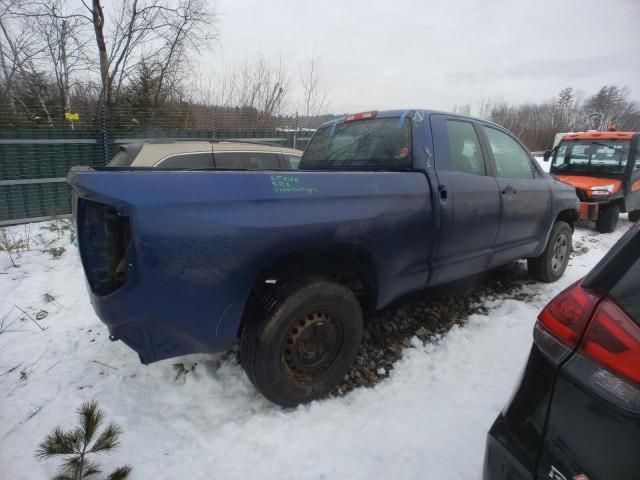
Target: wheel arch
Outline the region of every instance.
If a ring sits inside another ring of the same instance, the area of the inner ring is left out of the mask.
[[[563,221],[569,224],[573,232],[575,224],[579,217],[579,213],[574,209],[565,209],[558,212],[555,218],[552,227],[559,221]]]
[[[239,327],[238,335],[246,322],[251,320],[256,308],[264,311],[268,310],[278,297],[278,293],[286,290],[286,286],[300,278],[316,277],[337,282],[344,285],[353,291],[361,305],[363,311],[374,309],[378,298],[378,288],[377,271],[373,257],[367,249],[359,245],[349,244],[335,244],[328,246],[309,248],[287,253],[271,259],[266,263],[256,276],[252,286],[250,295],[245,307]]]

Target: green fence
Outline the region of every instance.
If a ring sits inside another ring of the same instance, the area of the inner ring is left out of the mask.
[[[22,223],[70,213],[69,190],[66,180],[67,171],[74,166],[102,166],[114,154],[118,144],[135,142],[143,139],[172,138],[214,139],[233,139],[249,141],[260,141],[265,143],[303,149],[310,135],[306,132],[302,134],[289,131],[267,130],[215,131],[185,130],[170,130],[139,132],[111,132],[106,143],[100,130],[38,129],[0,129],[0,225]]]

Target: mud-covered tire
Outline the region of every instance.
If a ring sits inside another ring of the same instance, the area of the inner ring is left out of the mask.
[[[363,328],[363,318],[360,304],[351,290],[340,284],[320,279],[308,279],[301,283],[287,287],[276,295],[276,300],[262,318],[249,321],[243,330],[240,345],[240,355],[243,368],[254,385],[269,400],[284,407],[291,407],[324,397],[336,387],[353,363],[361,343]]]
[[[630,222],[634,222],[634,223],[640,220],[640,210],[634,210],[636,211],[632,211],[628,212],[628,219]]]
[[[618,222],[620,211],[619,205],[609,205],[600,209],[596,223],[596,230],[601,233],[612,233],[616,229]]]
[[[535,279],[542,282],[549,283],[557,281],[565,272],[572,249],[572,229],[565,221],[557,221],[553,227],[544,251],[539,257],[529,258],[527,262],[528,270],[529,274]]]

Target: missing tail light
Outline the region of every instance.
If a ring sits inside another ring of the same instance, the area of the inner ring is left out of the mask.
[[[128,257],[131,240],[131,230],[129,217],[120,215],[113,207],[90,201],[80,199],[78,206],[78,214],[77,223],[79,247],[84,268],[91,290],[98,295],[106,295],[118,289],[127,282],[129,264]]]

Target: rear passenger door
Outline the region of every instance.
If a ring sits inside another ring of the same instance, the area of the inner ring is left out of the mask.
[[[488,151],[495,167],[496,179],[499,186],[502,210],[499,229],[495,244],[495,255],[492,265],[500,265],[515,259],[531,255],[546,238],[551,222],[551,193],[549,184],[534,164],[534,160],[526,149],[513,137],[505,131],[495,127],[483,124],[482,128]]]
[[[433,283],[442,283],[483,271],[487,268],[491,260],[500,218],[500,192],[487,160],[487,153],[482,145],[477,124],[470,120],[442,115],[433,115],[431,119],[432,131],[434,138],[435,167],[439,184],[438,198],[440,203],[441,221],[440,237],[433,261],[435,276]]]

